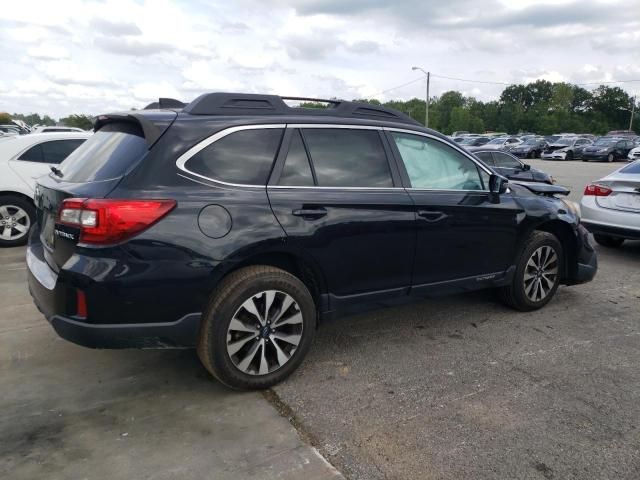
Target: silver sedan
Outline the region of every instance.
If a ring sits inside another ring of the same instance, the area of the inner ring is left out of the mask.
[[[600,245],[611,247],[619,247],[627,239],[640,239],[640,159],[617,170],[605,177],[586,186],[581,203],[581,213],[583,225],[594,234],[594,238]]]

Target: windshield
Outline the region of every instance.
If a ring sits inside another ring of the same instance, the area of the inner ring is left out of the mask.
[[[558,145],[572,145],[574,141],[573,139],[569,139],[563,138],[561,139],[560,139],[555,142],[554,143]]]
[[[477,137],[465,137],[467,138],[463,138],[459,143],[463,145],[470,145],[477,141]]]
[[[601,146],[601,147],[613,145],[619,140],[612,139],[603,138],[596,140],[593,145],[596,146]]]
[[[496,138],[488,142],[488,144],[502,144],[507,140],[504,138]]]
[[[530,138],[531,139],[527,139],[524,143],[524,145],[536,145],[541,141],[540,139]]]
[[[62,162],[60,168],[64,180],[73,183],[80,183],[106,180],[121,177],[133,163],[141,158],[146,152],[148,148],[140,127],[134,124],[124,123],[114,123],[106,125],[94,134]]]

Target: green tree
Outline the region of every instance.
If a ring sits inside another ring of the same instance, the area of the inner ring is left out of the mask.
[[[93,128],[93,124],[94,122],[93,118],[86,115],[81,114],[79,115],[71,115],[67,117],[60,119],[60,122],[66,126],[80,128],[84,130],[89,130]]]

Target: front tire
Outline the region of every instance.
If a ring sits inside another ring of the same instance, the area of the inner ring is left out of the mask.
[[[298,368],[310,348],[316,329],[316,308],[312,297],[305,285],[298,278],[283,270],[269,266],[252,266],[240,269],[227,276],[214,291],[204,314],[197,348],[199,357],[207,370],[220,381],[231,388],[243,390],[268,388],[282,381]]]
[[[623,238],[606,235],[598,234],[594,234],[594,238],[598,244],[606,247],[613,248],[618,248],[624,243],[625,239]]]
[[[35,209],[32,203],[25,198],[14,195],[2,195],[0,198],[0,247],[9,247],[23,245],[27,243],[29,231],[35,220]]]
[[[511,284],[501,288],[499,292],[502,301],[507,305],[517,310],[524,311],[531,311],[539,309],[546,305],[554,296],[559,285],[564,260],[563,249],[559,240],[551,233],[535,231],[524,244],[517,259],[516,270]]]
[[[610,163],[614,161],[615,159],[613,153],[609,153],[607,157],[607,161]]]
[[[566,161],[572,161],[573,159],[573,152],[570,151],[566,153],[565,158]]]

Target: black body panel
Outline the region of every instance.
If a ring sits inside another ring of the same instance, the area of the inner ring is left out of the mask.
[[[208,114],[210,100],[177,113],[148,110],[135,113],[155,125],[149,128],[149,151],[119,178],[106,181],[72,184],[52,176],[42,179],[36,199],[38,218],[29,243],[29,283],[35,302],[60,335],[84,346],[113,347],[194,346],[200,318],[214,289],[224,276],[242,266],[265,263],[285,268],[304,279],[314,297],[321,318],[420,297],[504,285],[511,280],[520,244],[537,228],[563,230],[569,251],[562,282],[572,284],[590,280],[595,272],[595,256],[577,219],[553,193],[536,191],[514,184],[503,194],[482,191],[440,191],[409,188],[403,166],[383,129],[408,129],[449,145],[453,143],[441,134],[411,124],[405,119],[372,119],[373,112],[360,115],[343,106],[339,116],[303,114],[237,115]],[[344,125],[378,130],[391,175],[390,188],[283,187],[277,184],[293,129],[288,127],[274,159],[268,184],[249,186],[200,177],[179,166],[177,161],[204,140],[229,128],[269,124],[283,128],[292,124]],[[118,199],[172,199],[178,205],[157,223],[127,241],[110,246],[91,246],[78,243],[78,230],[54,222],[62,200],[70,197]],[[78,294],[86,295],[87,318],[77,318]]]

